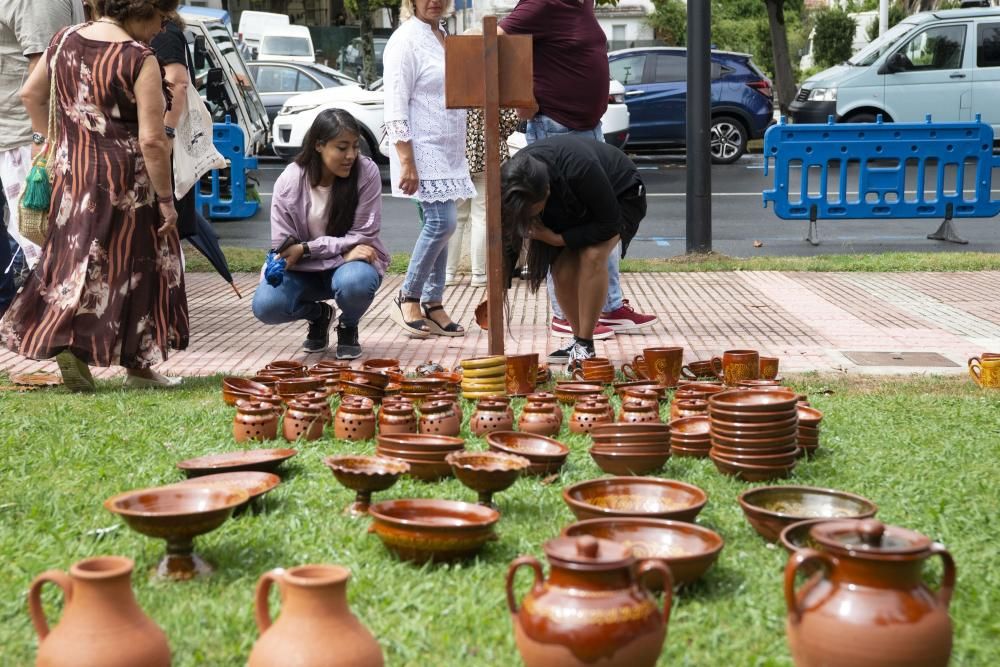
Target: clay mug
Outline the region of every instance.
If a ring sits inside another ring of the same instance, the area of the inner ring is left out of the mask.
[[[643,349],[643,354],[635,360],[637,364],[639,358],[644,359],[646,368],[646,376],[650,379],[665,387],[675,387],[680,376],[683,359],[683,347],[651,347]]]
[[[968,366],[970,375],[979,386],[985,388],[1000,388],[1000,354],[992,353],[984,353],[978,357],[973,357],[968,360]]]
[[[573,379],[581,381],[606,384],[614,381],[614,367],[608,358],[593,358],[592,359],[582,360],[579,364],[573,371],[572,375]]]
[[[632,363],[625,363],[620,367],[625,378],[632,381],[644,380],[651,379],[647,373],[647,368],[645,360],[642,355],[638,355],[633,358]]]
[[[759,379],[760,368],[759,353],[754,350],[730,350],[724,352],[722,357],[713,357],[712,361],[714,369],[718,377],[724,381],[726,385],[737,386],[740,381]]]
[[[519,355],[510,355],[506,357],[506,370],[505,383],[506,391],[509,395],[518,396],[526,395],[534,391],[537,383],[538,353]]]
[[[764,380],[772,380],[776,379],[779,371],[780,358],[775,357],[759,356],[759,379]]]
[[[696,380],[704,378],[715,378],[716,374],[713,368],[712,359],[692,362],[681,367],[681,376],[686,379],[692,380]]]
[[[302,667],[383,667],[384,660],[381,648],[371,633],[354,615],[348,605],[346,590],[351,571],[344,567],[329,565],[304,565],[286,570],[278,568],[261,575],[256,588],[255,619],[261,635],[255,644],[249,658],[248,667],[271,667],[275,665],[294,665]],[[277,620],[272,621],[269,605],[269,591],[275,583],[281,591],[281,612]]]
[[[506,580],[507,604],[512,616],[516,643],[526,667],[583,667],[594,665],[605,667],[653,667],[659,657],[666,634],[673,591],[673,581],[669,568],[658,560],[645,560],[637,564],[630,548],[611,541],[587,536],[554,538],[542,546],[550,563],[550,576],[546,581],[539,561],[531,556],[522,556],[511,563]],[[514,581],[518,568],[528,566],[535,576],[532,586],[519,607],[514,593]],[[662,612],[643,580],[650,571],[664,578],[664,598]]]
[[[71,566],[68,574],[58,570],[45,571],[34,579],[28,592],[29,612],[39,640],[36,664],[51,667],[170,667],[171,653],[165,633],[146,615],[136,602],[131,586],[131,576],[135,563],[127,558],[115,556],[101,556],[80,561]],[[64,593],[65,605],[59,624],[51,632],[41,602],[41,589],[45,582],[55,583]]]
[[[916,532],[884,524],[874,519],[823,522],[812,527],[809,534],[820,550],[802,549],[792,554],[785,569],[784,588],[787,610],[786,632],[793,659],[797,666],[852,667],[947,667],[952,647],[952,626],[948,610],[956,579],[956,569],[952,557],[945,547]],[[922,571],[925,561],[940,555],[944,566],[941,586],[937,592],[931,591],[922,580]],[[795,591],[796,575],[800,568],[821,565],[822,573],[809,579],[799,590]]]

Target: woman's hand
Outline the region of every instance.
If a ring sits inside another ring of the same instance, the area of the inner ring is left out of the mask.
[[[528,238],[534,240],[556,247],[565,247],[565,242],[562,235],[556,233],[544,225],[538,222],[533,222],[528,231]]]
[[[156,232],[161,236],[164,236],[175,230],[178,217],[173,201],[166,202],[162,202],[158,204],[159,213],[162,223]]]
[[[378,255],[374,248],[368,245],[358,244],[342,255],[345,263],[351,261],[363,261],[371,264],[378,259]]]
[[[402,192],[407,195],[411,195],[417,192],[419,185],[419,181],[416,168],[414,162],[403,161],[401,164],[401,172],[399,180],[399,187]]]
[[[304,249],[301,243],[295,243],[287,248],[278,255],[286,261],[286,268],[290,268],[296,264],[302,257],[304,253]]]

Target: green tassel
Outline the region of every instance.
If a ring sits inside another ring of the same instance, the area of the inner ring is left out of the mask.
[[[33,165],[26,179],[25,188],[21,201],[21,206],[26,209],[40,211],[48,211],[51,203],[51,186],[44,162]]]

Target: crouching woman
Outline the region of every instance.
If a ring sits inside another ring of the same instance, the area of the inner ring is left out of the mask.
[[[358,331],[359,322],[372,303],[389,261],[389,256],[379,238],[381,219],[381,179],[377,165],[359,152],[360,129],[354,117],[344,110],[331,109],[320,113],[306,134],[301,152],[276,181],[271,206],[271,231],[272,247],[286,246],[279,255],[287,261],[283,280],[275,287],[263,279],[255,292],[252,306],[255,317],[265,324],[282,324],[300,320],[308,321],[308,332],[302,348],[307,352],[322,352],[329,346],[329,331],[335,312],[326,301],[334,300],[340,313],[337,329],[336,358],[353,360],[362,354]]]

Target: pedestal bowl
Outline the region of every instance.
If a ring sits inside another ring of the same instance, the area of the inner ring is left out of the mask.
[[[611,477],[584,481],[563,489],[563,499],[578,519],[634,517],[668,519],[692,522],[707,502],[707,494],[696,486],[673,480],[650,477]]]
[[[488,541],[496,539],[493,527],[501,516],[498,511],[481,505],[455,501],[428,499],[402,499],[379,502],[371,506],[368,513],[374,518],[368,532],[375,533],[389,550],[395,553],[400,559],[417,563],[454,561],[470,557],[478,552]]]
[[[770,542],[776,541],[784,527],[808,519],[861,519],[874,517],[879,507],[864,497],[837,490],[803,486],[761,486],[744,492],[737,499],[748,521],[760,535]]]
[[[410,466],[407,462],[394,458],[378,456],[334,456],[325,458],[323,462],[332,472],[335,478],[344,486],[356,492],[355,502],[345,508],[344,513],[355,517],[367,515],[373,493],[385,490],[393,486],[401,475],[409,472]]]
[[[495,509],[498,509],[492,500],[493,494],[508,489],[532,463],[526,457],[494,451],[481,452],[459,451],[450,453],[446,457],[446,461],[450,464],[455,475],[461,483],[477,493],[479,504]]]
[[[213,568],[193,551],[193,538],[218,528],[229,518],[235,508],[248,500],[249,494],[245,489],[223,485],[176,484],[169,486],[129,491],[108,498],[104,504],[106,509],[121,516],[130,528],[143,535],[167,540],[166,554],[157,567],[157,575],[163,579],[185,580],[210,574]]]

